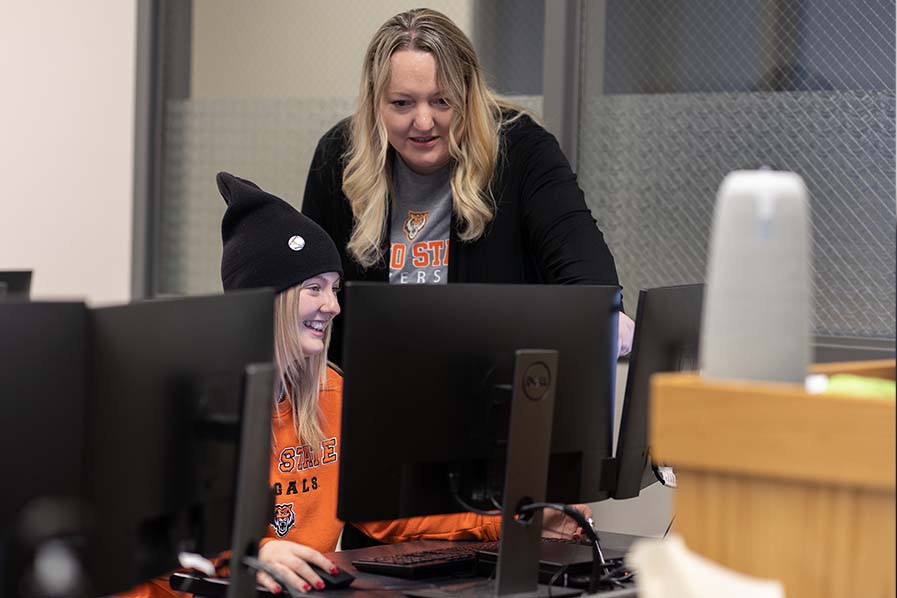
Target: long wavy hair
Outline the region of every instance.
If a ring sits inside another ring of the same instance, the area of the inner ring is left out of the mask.
[[[278,384],[277,399],[282,395],[290,401],[296,435],[301,442],[315,449],[323,439],[322,426],[322,417],[319,405],[320,388],[325,384],[327,373],[327,351],[330,343],[331,329],[329,325],[325,334],[323,352],[307,357],[302,350],[297,332],[302,324],[299,318],[299,305],[301,286],[297,285],[286,290],[276,296],[274,313],[275,319],[275,362],[277,370]]]
[[[382,259],[382,247],[388,228],[387,218],[390,194],[392,188],[389,145],[386,128],[380,117],[380,105],[390,80],[391,56],[401,50],[423,51],[432,54],[436,62],[437,82],[453,112],[448,139],[449,153],[454,162],[451,180],[454,214],[459,223],[459,238],[467,242],[481,237],[495,214],[496,205],[491,193],[490,184],[499,154],[499,134],[508,110],[520,108],[500,97],[487,86],[475,50],[466,35],[445,15],[431,9],[414,9],[394,16],[381,26],[372,39],[365,54],[357,109],[350,121],[350,138],[346,154],[342,188],[352,208],[355,224],[347,247],[350,255],[364,267],[370,267]]]

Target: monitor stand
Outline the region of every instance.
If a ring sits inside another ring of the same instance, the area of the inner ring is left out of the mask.
[[[273,511],[273,500],[268,479],[270,463],[270,442],[274,379],[274,367],[270,364],[253,364],[246,367],[242,416],[242,431],[240,437],[240,452],[237,476],[235,514],[232,538],[231,575],[227,597],[232,598],[255,595],[256,573],[241,563],[243,557],[257,557],[260,539],[264,537],[270,515]]]
[[[508,436],[500,545],[495,579],[455,583],[440,589],[412,590],[403,593],[410,596],[426,598],[490,598],[503,597],[526,598],[560,598],[581,595],[583,590],[538,584],[538,572],[542,526],[542,513],[537,511],[528,521],[515,520],[514,516],[520,506],[527,503],[545,501],[557,373],[558,351],[526,349],[515,351],[511,416]]]

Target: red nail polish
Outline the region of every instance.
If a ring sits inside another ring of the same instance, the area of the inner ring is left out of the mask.
[[[315,586],[319,589],[324,589],[325,585],[323,582],[317,582]]]
[[[311,590],[311,586],[307,584],[305,584],[304,583],[303,588],[305,591],[309,591]]]
[[[276,594],[280,594],[283,590],[283,589],[280,585],[276,585],[274,589],[274,593]]]
[[[330,569],[330,572],[335,575],[339,573],[339,569],[335,567],[334,567]]]

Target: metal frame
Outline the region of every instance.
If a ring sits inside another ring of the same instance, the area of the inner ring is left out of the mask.
[[[847,336],[814,336],[813,341],[813,363],[820,363],[888,359],[893,359],[895,355],[895,339],[885,338],[857,337]]]
[[[191,68],[190,59],[193,0],[137,0],[137,36],[135,114],[131,280],[131,296],[133,300],[150,298],[156,295],[159,263],[159,209],[162,197],[162,183],[164,179],[162,152],[166,99],[189,97]]]
[[[159,61],[156,55],[159,43],[158,2],[154,0],[139,0],[137,7],[137,29],[135,125],[133,188],[131,299],[143,299],[149,297],[152,284],[152,274],[155,264],[153,246],[156,188],[160,179],[158,169],[161,141],[161,123],[159,71]]]
[[[543,118],[545,127],[556,136],[574,171],[576,170],[579,120],[580,70],[580,32],[583,10],[583,0],[546,0],[543,67]]]
[[[583,5],[582,15],[580,69],[580,98],[590,98],[604,94],[604,46],[607,0],[588,0]]]

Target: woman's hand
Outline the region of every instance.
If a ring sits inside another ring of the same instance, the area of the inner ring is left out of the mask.
[[[307,592],[313,588],[324,589],[324,583],[308,564],[313,564],[323,569],[336,573],[335,565],[319,552],[307,546],[290,541],[273,540],[264,544],[259,551],[259,559],[279,571],[284,580],[300,591]],[[257,575],[257,582],[274,594],[279,594],[283,589],[280,584],[269,575],[260,571]]]
[[[543,523],[542,536],[552,538],[578,539],[584,532],[578,523],[563,512],[552,509],[545,509],[543,512]],[[588,505],[584,504],[568,505],[582,514],[584,518],[589,519],[592,517],[592,510]]]
[[[632,349],[635,323],[631,318],[620,310],[618,322],[618,358],[629,354]]]

